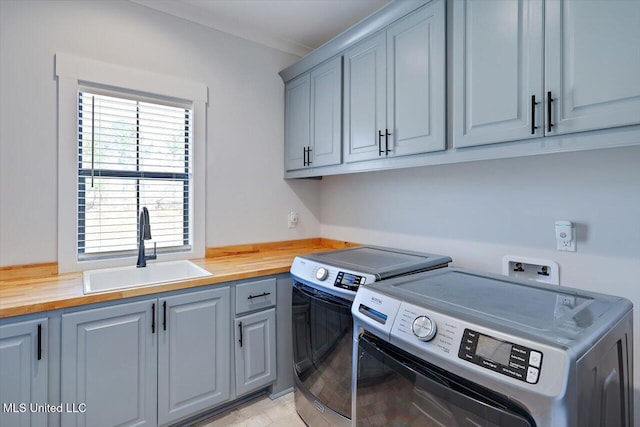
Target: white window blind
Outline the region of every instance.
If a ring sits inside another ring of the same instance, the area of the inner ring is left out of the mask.
[[[131,255],[136,253],[137,245],[139,211],[146,206],[149,211],[152,239],[147,245],[157,243],[158,252],[182,251],[191,249],[190,201],[192,168],[191,149],[191,108],[185,105],[124,94],[105,93],[99,89],[81,87],[78,93],[78,235],[77,244],[78,260]]]

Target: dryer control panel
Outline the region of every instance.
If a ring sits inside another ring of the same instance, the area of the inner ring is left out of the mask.
[[[465,329],[458,354],[459,358],[491,370],[528,383],[537,384],[542,364],[542,353],[536,350],[495,338],[470,329]]]

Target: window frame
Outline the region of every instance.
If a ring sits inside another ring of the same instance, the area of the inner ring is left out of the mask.
[[[206,109],[208,98],[208,89],[206,85],[148,71],[130,68],[58,52],[55,56],[55,65],[58,88],[58,269],[60,273],[118,266],[135,265],[136,254],[94,259],[79,260],[77,243],[78,235],[78,139],[77,132],[78,91],[87,88],[106,91],[112,94],[131,94],[137,99],[144,100],[146,94],[152,100],[178,101],[180,105],[190,104],[192,112],[192,144],[191,149],[192,175],[190,193],[190,250],[165,253],[158,251],[158,261],[201,258],[205,255],[205,219]]]

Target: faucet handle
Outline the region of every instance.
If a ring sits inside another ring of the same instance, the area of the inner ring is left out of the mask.
[[[157,259],[157,252],[156,243],[154,240],[154,248],[153,255],[150,255],[144,257],[148,260],[153,260]]]

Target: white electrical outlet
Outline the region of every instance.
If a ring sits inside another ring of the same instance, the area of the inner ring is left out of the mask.
[[[571,222],[559,220],[555,222],[555,231],[557,242],[557,250],[562,251],[569,251],[576,252],[575,231]]]
[[[295,211],[293,210],[292,209],[288,215],[288,228],[294,228],[297,226],[298,220],[298,213]]]

